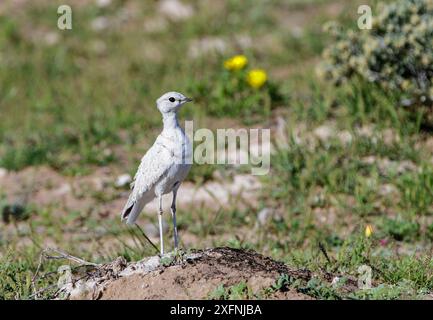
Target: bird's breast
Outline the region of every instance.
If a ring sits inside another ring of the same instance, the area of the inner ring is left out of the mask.
[[[167,134],[163,132],[158,138],[157,143],[164,148],[168,150],[171,156],[176,163],[181,164],[192,164],[192,146],[188,138],[182,130],[175,130]]]
[[[167,171],[165,176],[159,181],[155,187],[155,195],[171,193],[173,190],[174,186],[185,179],[191,167],[192,161],[192,147],[188,137],[184,134],[182,130],[176,130],[168,133],[164,132],[157,138],[157,144],[161,147],[165,149],[165,153],[170,157],[167,161],[171,162],[170,169]]]

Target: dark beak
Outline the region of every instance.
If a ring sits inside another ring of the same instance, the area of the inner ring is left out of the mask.
[[[186,97],[184,100],[185,104],[187,102],[191,102],[194,100],[191,98]]]

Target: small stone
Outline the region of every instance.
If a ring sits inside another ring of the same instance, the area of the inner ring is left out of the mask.
[[[153,271],[157,269],[161,264],[161,260],[159,256],[153,256],[145,259],[135,263],[133,263],[128,266],[119,273],[119,276],[124,277],[129,276],[133,274],[145,274]]]
[[[291,30],[291,33],[294,38],[298,38],[298,39],[302,37],[304,34],[304,29],[298,26],[294,26]]]
[[[96,289],[96,283],[92,281],[86,282],[82,280],[78,280],[72,288],[70,292],[70,299],[84,299]]]
[[[44,38],[44,42],[48,45],[54,45],[58,43],[59,39],[60,38],[58,33],[54,32],[49,32],[45,34]]]
[[[63,184],[56,190],[54,194],[57,196],[60,196],[65,195],[71,192],[72,188],[71,188],[70,184],[66,183],[64,184]]]
[[[152,271],[160,266],[160,257],[158,256],[152,256],[142,263],[143,268],[147,271]]]
[[[332,286],[336,286],[340,280],[340,277],[336,276],[337,277],[334,277],[331,283]]]
[[[0,179],[6,176],[8,172],[5,168],[0,168]]]
[[[91,21],[91,28],[95,31],[101,31],[107,29],[109,25],[109,20],[107,17],[101,16],[102,17],[98,17]]]
[[[118,176],[116,180],[115,185],[117,188],[121,188],[126,186],[130,184],[132,180],[132,177],[128,174],[123,174],[119,176]]]
[[[272,211],[270,208],[262,208],[264,209],[260,210],[257,216],[257,221],[260,226],[262,226],[266,225],[272,215],[273,212]]]
[[[174,21],[180,21],[185,20],[189,18],[193,15],[194,11],[192,6],[184,3],[178,0],[163,0],[159,2],[159,4],[158,8],[161,14],[165,15],[168,19],[170,19]]]
[[[367,165],[371,165],[375,164],[378,160],[375,156],[367,156],[362,159],[362,162]]]
[[[97,6],[102,8],[104,7],[108,7],[112,2],[112,0],[97,0],[96,2]]]
[[[314,131],[314,134],[317,138],[323,142],[325,142],[331,138],[333,136],[334,132],[332,128],[328,126],[325,125],[317,127]]]

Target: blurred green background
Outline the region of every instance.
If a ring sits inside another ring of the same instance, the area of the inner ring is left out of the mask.
[[[350,78],[336,86],[316,74],[317,67],[327,60],[322,55],[323,50],[339,43],[322,28],[330,20],[339,22],[343,33],[362,33],[357,27],[358,7],[366,1],[320,0],[173,1],[127,0],[12,1],[4,0],[0,3],[0,203],[3,220],[0,224],[0,299],[34,298],[31,278],[37,267],[40,251],[49,244],[92,261],[107,262],[120,255],[132,261],[155,252],[139,233],[120,224],[118,213],[128,194],[127,186],[116,186],[116,176],[127,173],[133,175],[142,156],[159,132],[162,123],[154,101],[166,91],[180,91],[196,100],[181,110],[181,119],[193,119],[196,128],[260,127],[271,128],[274,142],[286,141],[273,151],[270,175],[255,179],[261,189],[251,197],[235,194],[219,205],[190,204],[179,209],[180,236],[185,247],[195,248],[224,245],[253,249],[298,268],[307,268],[315,273],[314,282],[289,284],[318,299],[429,298],[433,283],[431,252],[433,235],[433,139],[428,128],[429,107],[409,108],[400,107],[402,89],[385,90],[361,78]],[[234,184],[236,177],[245,175],[245,168],[195,165],[188,179],[190,189],[199,189],[209,183]],[[346,279],[357,276],[361,263],[374,267],[374,289],[345,291],[330,282],[330,275]],[[72,30],[59,30],[57,8],[65,2],[72,7]],[[253,88],[244,81],[248,72],[256,68],[264,70],[268,79],[261,88]],[[238,72],[227,70],[223,63],[239,53],[249,59],[245,69]],[[140,223],[154,232],[156,213],[142,214]],[[43,272],[55,271],[60,262],[51,261],[43,265]],[[56,283],[54,277],[37,280],[37,288]],[[377,1],[367,1],[376,16],[382,13]],[[251,296],[247,289],[244,298],[266,297],[261,292]],[[42,297],[49,298],[52,292],[46,291]],[[371,225],[373,234],[364,232]]]

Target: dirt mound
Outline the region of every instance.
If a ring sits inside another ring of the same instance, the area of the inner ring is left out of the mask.
[[[291,270],[284,264],[263,256],[253,251],[223,247],[174,255],[169,254],[162,257],[154,256],[141,261],[127,264],[122,257],[110,264],[100,266],[93,272],[89,273],[87,277],[65,287],[62,291],[70,299],[205,299],[215,297],[215,293],[243,283],[252,297],[275,284],[282,273],[297,278],[308,280],[311,276],[308,271]],[[272,291],[265,297],[275,299],[310,299],[310,297],[295,291]]]

